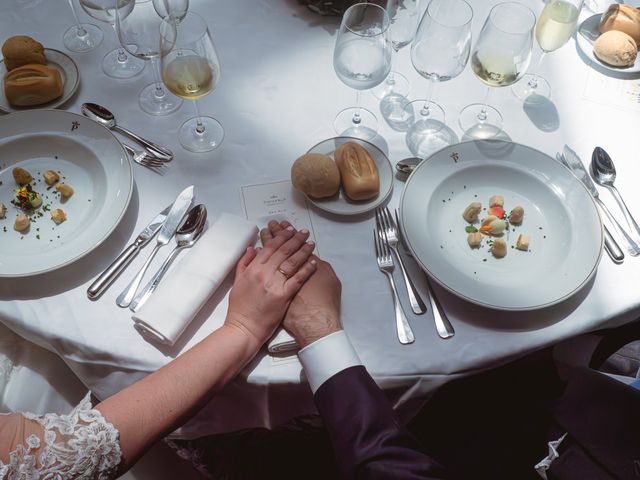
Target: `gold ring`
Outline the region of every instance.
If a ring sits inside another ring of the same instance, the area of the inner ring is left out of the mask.
[[[281,273],[283,275],[288,279],[291,277],[285,272],[285,271],[280,268],[278,268],[277,271]]]

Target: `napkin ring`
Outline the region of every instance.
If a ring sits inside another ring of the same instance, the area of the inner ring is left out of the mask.
[[[283,275],[284,275],[288,280],[291,276],[287,273],[280,267],[276,270],[279,272]]]

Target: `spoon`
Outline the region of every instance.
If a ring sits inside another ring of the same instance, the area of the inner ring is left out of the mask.
[[[402,173],[409,174],[421,163],[423,159],[418,157],[409,157],[404,159],[397,162],[396,167],[397,171]]]
[[[121,133],[138,142],[142,145],[154,155],[164,161],[171,161],[173,158],[173,152],[167,148],[163,147],[143,138],[123,127],[117,125],[114,115],[109,110],[102,106],[94,103],[82,103],[81,110],[83,115],[105,126],[110,129]]]
[[[591,164],[592,174],[596,182],[600,185],[610,190],[623,213],[626,221],[630,229],[635,232],[636,238],[640,238],[640,229],[626,205],[614,184],[616,177],[616,170],[611,158],[605,150],[600,147],[596,147],[593,152]]]
[[[204,229],[207,216],[207,211],[203,203],[195,206],[188,212],[179,228],[176,232],[176,245],[167,258],[152,278],[142,290],[133,300],[129,307],[131,311],[135,312],[140,307],[146,302],[149,297],[155,290],[171,264],[181,250],[192,247],[199,238]]]

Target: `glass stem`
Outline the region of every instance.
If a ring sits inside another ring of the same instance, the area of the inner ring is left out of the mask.
[[[538,60],[537,65],[531,78],[528,83],[529,87],[532,89],[536,89],[538,85],[538,82],[539,76],[537,73],[539,70],[543,60],[545,57],[547,52],[543,51]]]
[[[353,116],[352,121],[355,126],[359,126],[360,125],[362,120],[360,114],[360,104],[361,92],[360,90],[356,90],[356,94],[355,111]]]
[[[481,111],[479,112],[477,116],[478,120],[482,122],[486,121],[487,117],[487,113],[488,100],[491,92],[491,88],[487,86],[485,95],[484,99],[482,103]]]
[[[117,31],[117,27],[116,26],[113,22],[112,26],[116,35],[116,40],[118,44],[117,53],[117,61],[120,63],[125,63],[128,59],[126,52],[122,46],[121,45]]]
[[[152,65],[152,69],[154,73],[156,83],[155,84],[155,90],[154,94],[157,100],[162,99],[165,95],[161,78],[160,73],[160,67],[157,61],[156,57],[151,58]]]
[[[430,115],[430,107],[429,103],[430,103],[433,96],[433,92],[435,88],[435,82],[429,77],[428,85],[425,97],[425,102],[420,112],[421,115],[425,117]]]
[[[394,48],[393,50],[392,48],[390,64],[391,63],[390,68],[391,66],[386,82],[389,85],[394,85],[395,83],[395,79],[393,67],[394,67],[395,59],[397,52]]]
[[[73,3],[73,0],[69,0],[69,4],[71,8],[77,27],[77,36],[79,37],[83,37],[87,35],[87,32],[82,25],[80,21]]]
[[[202,120],[198,106],[197,100],[194,100],[194,105],[196,113],[196,134],[203,134],[205,131],[205,126],[202,121]]]

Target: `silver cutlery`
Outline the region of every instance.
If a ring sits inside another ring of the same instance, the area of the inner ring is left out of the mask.
[[[621,264],[624,260],[624,254],[621,249],[617,242],[610,232],[607,226],[603,224],[604,236],[604,249],[614,263]],[[560,153],[556,153],[556,160],[564,165],[568,168],[573,172],[570,166],[566,161],[564,155]]]
[[[616,171],[615,166],[611,158],[605,150],[600,147],[596,147],[592,154],[591,168],[593,177],[596,183],[606,188],[612,193],[620,208],[630,229],[634,232],[636,238],[640,238],[640,227],[639,227],[614,184],[616,177]]]
[[[396,170],[401,173],[408,174],[412,173],[415,168],[421,163],[423,159],[418,157],[408,157],[397,162],[396,166]]]
[[[588,189],[601,210],[606,216],[616,231],[625,241],[629,254],[637,257],[640,253],[640,246],[630,237],[611,213],[604,203],[599,199],[599,193],[584,167],[581,161],[575,152],[565,145],[563,153],[563,157],[569,166]]]
[[[449,321],[436,296],[433,290],[429,277],[425,274],[427,282],[427,293],[437,332],[440,337],[444,339],[450,338],[455,335],[455,330]],[[397,208],[394,212],[397,226],[400,227],[400,223]],[[401,234],[400,237],[400,242],[406,250],[406,245]]]
[[[166,162],[159,159],[147,151],[139,151],[134,149],[130,146],[124,143],[122,143],[124,149],[130,156],[134,162],[147,167],[156,168],[164,166]]]
[[[135,297],[129,307],[134,312],[145,303],[157,287],[168,269],[181,250],[192,247],[196,243],[204,229],[207,216],[207,211],[205,205],[199,204],[192,208],[187,214],[184,220],[177,230],[175,235],[176,245],[169,255],[158,270],[144,288]]]
[[[119,275],[126,268],[139,252],[160,230],[172,205],[168,205],[164,210],[154,217],[152,221],[141,231],[132,244],[127,247],[102,274],[100,274],[87,290],[87,296],[91,299],[97,299],[113,282]]]
[[[397,334],[399,340],[401,344],[409,344],[414,342],[415,338],[410,326],[402,309],[398,296],[393,276],[394,265],[390,250],[387,244],[378,231],[374,230],[374,243],[378,268],[387,276],[392,290]]]
[[[128,307],[135,296],[146,270],[160,248],[168,243],[175,233],[185,214],[191,205],[193,198],[194,186],[189,186],[180,193],[170,210],[157,238],[155,246],[148,258],[140,270],[131,282],[116,299],[116,303],[121,307]]]
[[[165,161],[171,161],[173,158],[173,152],[167,148],[156,144],[149,140],[143,138],[127,129],[116,124],[115,115],[103,106],[93,103],[82,103],[81,110],[83,115],[105,126],[110,129],[125,135],[141,144],[143,146],[156,157]]]
[[[422,314],[426,312],[426,307],[407,272],[399,251],[397,247],[399,240],[398,228],[393,219],[387,207],[375,209],[376,223],[376,230],[385,237],[390,248],[398,261],[401,270],[408,294],[412,310],[416,314]]]

